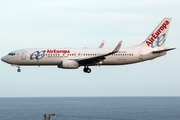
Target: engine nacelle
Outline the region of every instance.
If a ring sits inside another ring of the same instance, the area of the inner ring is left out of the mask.
[[[79,63],[77,61],[73,60],[63,60],[59,66],[58,64],[58,68],[69,69],[75,69],[79,68]]]

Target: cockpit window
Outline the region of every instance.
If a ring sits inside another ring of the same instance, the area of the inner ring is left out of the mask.
[[[10,53],[7,55],[13,56],[16,54],[14,53]]]

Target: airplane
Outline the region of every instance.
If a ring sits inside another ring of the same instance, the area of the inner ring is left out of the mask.
[[[9,54],[1,58],[2,61],[12,65],[13,66],[18,67],[17,71],[19,72],[21,71],[20,66],[46,66],[51,65],[59,67],[57,68],[68,69],[76,69],[82,66],[84,66],[83,72],[88,73],[92,72],[89,66],[115,65],[123,65],[136,63],[154,59],[158,57],[160,57],[164,55],[169,51],[174,49],[176,48],[164,48],[170,25],[171,21],[171,18],[167,17],[165,17],[152,32],[145,40],[145,41],[140,44],[127,48],[121,49],[122,41],[119,42],[115,48],[110,49],[102,48],[104,43],[103,41],[101,46],[100,47],[92,49],[86,48],[76,48],[78,49],[70,48],[40,48],[34,49],[36,48],[28,49],[22,49],[10,52]]]

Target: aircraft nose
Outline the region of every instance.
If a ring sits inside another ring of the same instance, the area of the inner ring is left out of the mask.
[[[0,59],[4,62],[6,62],[7,61],[5,56]]]

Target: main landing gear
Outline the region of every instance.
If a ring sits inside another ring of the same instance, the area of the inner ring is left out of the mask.
[[[83,70],[85,73],[90,73],[91,71],[91,69],[87,66],[85,66]]]

